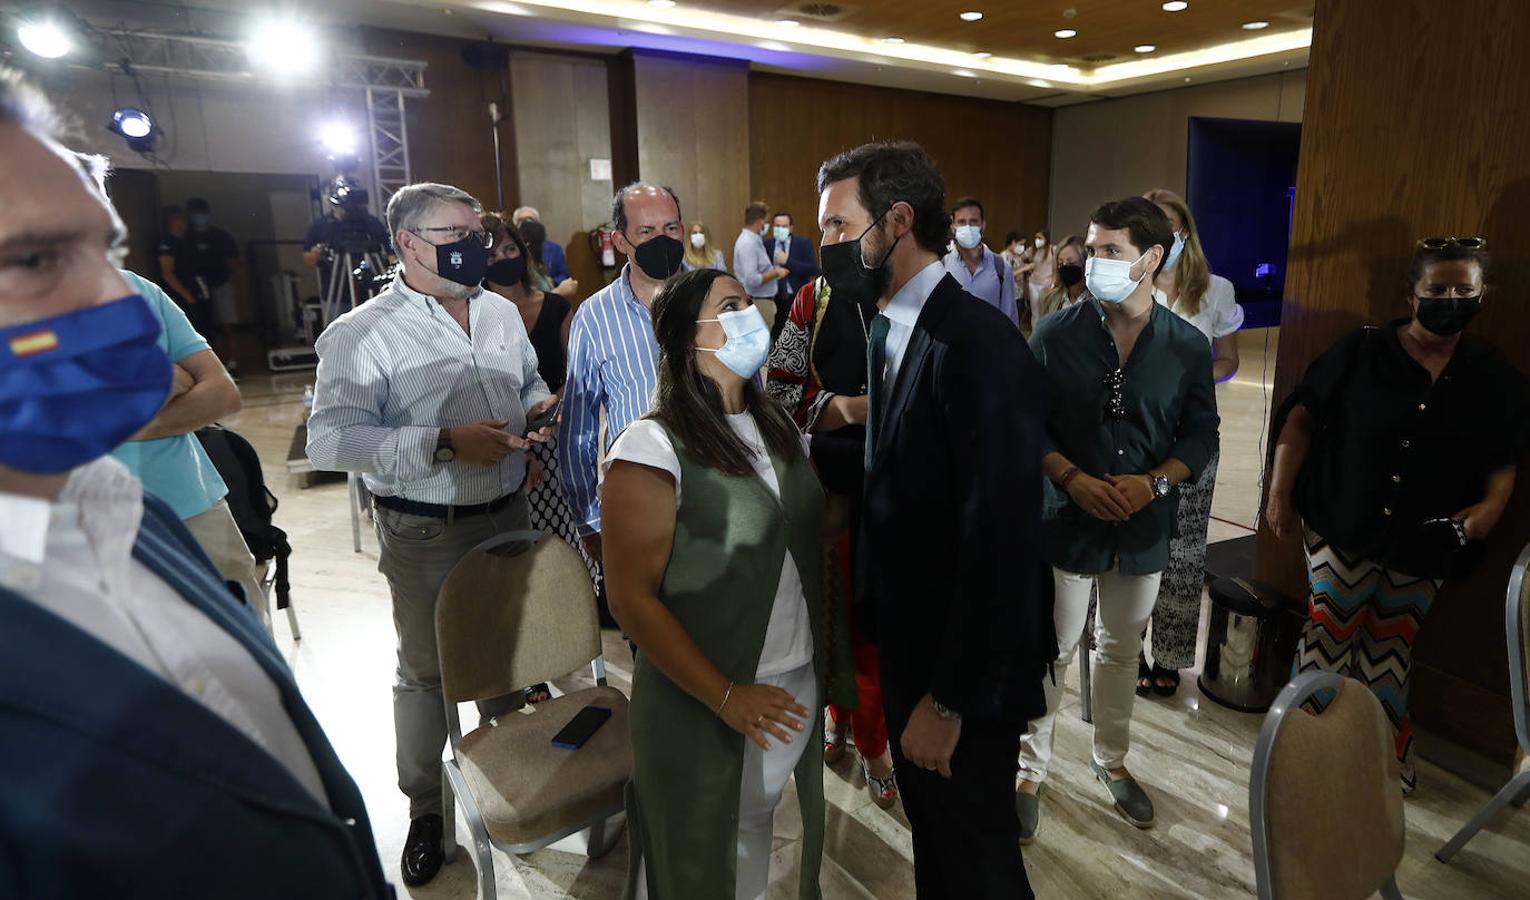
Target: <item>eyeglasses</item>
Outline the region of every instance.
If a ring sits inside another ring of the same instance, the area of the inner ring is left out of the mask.
[[[1469,237],[1465,238],[1449,237],[1428,237],[1418,241],[1417,246],[1422,249],[1434,251],[1441,250],[1454,246],[1470,251],[1479,251],[1487,249],[1487,240],[1482,237]]]
[[[494,236],[490,232],[478,230],[468,230],[458,226],[434,226],[410,230],[416,234],[424,238],[424,232],[450,232],[453,238],[447,243],[454,243],[461,240],[470,235],[475,236],[485,249],[491,249],[494,244]]]
[[[1108,418],[1116,420],[1123,420],[1129,417],[1123,391],[1125,378],[1124,371],[1119,368],[1106,374],[1103,381],[1105,387],[1109,392],[1104,403],[1104,415]]]

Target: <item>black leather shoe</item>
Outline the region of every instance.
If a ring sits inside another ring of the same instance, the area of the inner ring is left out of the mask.
[[[437,875],[444,861],[444,855],[442,845],[443,817],[434,814],[421,816],[412,820],[401,859],[401,875],[406,886],[415,887],[427,884]]]

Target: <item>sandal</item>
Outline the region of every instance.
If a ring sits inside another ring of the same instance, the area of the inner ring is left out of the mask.
[[[1172,697],[1177,691],[1181,682],[1180,671],[1161,667],[1155,664],[1152,670],[1152,692],[1160,697]]]
[[[1144,656],[1139,655],[1138,677],[1135,692],[1138,697],[1147,697],[1154,691],[1153,679],[1154,671],[1146,661]]]
[[[825,765],[833,765],[839,762],[845,754],[847,744],[849,727],[847,722],[843,729],[837,729],[832,717],[826,713],[824,723],[824,752],[823,756]]]
[[[869,770],[869,764],[863,755],[860,759],[862,771],[866,781],[868,790],[875,804],[882,809],[887,810],[892,808],[898,801],[898,793],[895,774],[891,774],[884,778],[872,775]]]
[[[531,704],[538,704],[552,699],[551,691],[546,683],[540,683],[524,689],[526,703]]]

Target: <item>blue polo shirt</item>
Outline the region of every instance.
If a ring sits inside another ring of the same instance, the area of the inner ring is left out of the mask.
[[[130,441],[117,448],[112,455],[130,469],[142,482],[146,491],[164,500],[181,519],[185,520],[208,510],[227,495],[227,487],[193,433],[145,441]],[[120,273],[132,288],[144,297],[162,324],[158,344],[171,360],[177,362],[210,347],[205,339],[194,330],[184,313],[160,287],[125,269]]]

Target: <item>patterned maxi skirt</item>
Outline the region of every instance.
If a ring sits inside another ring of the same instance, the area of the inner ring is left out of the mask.
[[[561,483],[558,475],[557,442],[555,437],[544,444],[533,444],[529,451],[544,467],[546,475],[542,484],[530,491],[528,496],[532,528],[560,537],[576,549],[584,560],[598,589],[601,576],[600,567],[583,551],[572,512],[561,490]]]
[[[1219,455],[1214,454],[1197,482],[1180,486],[1177,533],[1170,541],[1168,565],[1163,575],[1158,599],[1152,615],[1151,643],[1153,662],[1164,668],[1174,670],[1190,669],[1195,661],[1204,584],[1207,540]]]

